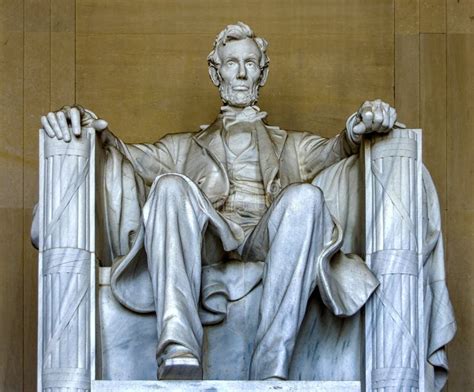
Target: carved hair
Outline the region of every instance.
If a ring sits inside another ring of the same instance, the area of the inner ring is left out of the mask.
[[[257,45],[261,53],[260,67],[262,70],[268,66],[269,62],[269,58],[266,53],[268,45],[267,41],[263,38],[257,37],[249,26],[242,22],[239,22],[234,25],[229,25],[217,35],[213,49],[209,54],[207,58],[209,66],[217,69],[220,64],[220,58],[218,52],[218,47],[222,45],[226,45],[227,42],[235,40],[243,40],[249,38],[253,40]]]

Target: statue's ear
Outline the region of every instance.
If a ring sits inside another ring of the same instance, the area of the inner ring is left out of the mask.
[[[263,68],[261,78],[259,84],[262,88],[265,85],[268,77],[269,69],[268,65]]]
[[[220,84],[220,80],[217,68],[215,66],[211,65],[208,68],[209,75],[213,83],[216,87],[219,87]]]

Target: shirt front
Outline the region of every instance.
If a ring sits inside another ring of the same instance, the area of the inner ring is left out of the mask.
[[[265,194],[259,159],[259,153],[255,131],[251,131],[251,139],[249,144],[239,153],[234,152],[228,141],[227,135],[223,131],[223,139],[226,156],[226,164],[230,186],[230,190],[228,198],[222,208],[221,213],[227,218],[240,225],[244,231],[246,238],[260,220],[266,211],[265,198]]]

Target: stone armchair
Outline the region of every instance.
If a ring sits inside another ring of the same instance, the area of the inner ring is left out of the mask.
[[[380,285],[363,311],[348,319],[339,319],[327,313],[315,292],[308,306],[291,367],[291,381],[273,382],[246,381],[258,313],[259,285],[242,299],[231,303],[227,319],[205,329],[204,381],[156,381],[155,347],[157,340],[154,315],[133,313],[120,305],[110,290],[110,271],[112,263],[108,246],[103,187],[104,151],[93,130],[87,129],[80,138],[75,138],[68,144],[40,134],[40,196],[36,222],[39,232],[38,391],[138,391],[165,388],[172,390],[266,390],[290,387],[295,390],[348,391],[384,391],[388,390],[413,391],[437,390],[444,382],[444,346],[455,332],[447,330],[437,342],[433,331],[440,322],[430,317],[434,304],[450,311],[449,301],[441,305],[432,299],[444,294],[443,289],[430,289],[430,280],[434,270],[444,275],[441,239],[429,236],[434,217],[427,212],[438,209],[429,200],[436,200],[436,194],[430,196],[421,160],[421,130],[396,130],[387,135],[366,139],[359,161],[363,186],[363,225],[357,228],[365,249],[361,255],[380,281]]]

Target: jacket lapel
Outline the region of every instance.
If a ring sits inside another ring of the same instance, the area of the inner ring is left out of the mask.
[[[225,151],[223,142],[221,134],[222,126],[222,121],[219,117],[208,127],[201,131],[197,133],[194,139],[201,147],[205,148],[209,152],[211,157],[224,169],[223,162],[225,162]]]
[[[284,130],[276,126],[271,126],[265,125],[268,135],[272,143],[273,148],[276,155],[278,159],[280,159],[282,151],[284,147],[287,137],[287,132]]]
[[[275,126],[268,126],[260,121],[256,124],[260,163],[266,197],[267,206],[271,203],[274,198],[281,190],[281,186],[279,182],[276,178],[280,169],[280,158],[287,136],[287,132]]]
[[[215,122],[205,129],[197,133],[193,138],[196,144],[197,151],[193,148],[190,152],[188,167],[186,172],[195,174],[190,176],[210,199],[215,207],[221,206],[225,201],[228,196],[230,188],[229,180],[225,166],[225,152],[223,142],[221,135],[222,121],[218,118]]]

